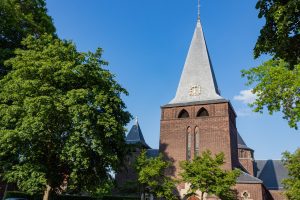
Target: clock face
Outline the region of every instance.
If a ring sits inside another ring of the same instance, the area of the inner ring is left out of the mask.
[[[200,85],[195,85],[191,87],[189,93],[190,96],[200,96],[201,92],[201,88]]]

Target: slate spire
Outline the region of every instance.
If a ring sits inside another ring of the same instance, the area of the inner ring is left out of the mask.
[[[182,73],[175,97],[169,104],[187,103],[194,102],[212,100],[216,100],[223,99],[220,94],[211,62],[206,44],[205,38],[203,32],[199,14],[196,26],[189,50]]]
[[[146,143],[143,135],[138,122],[138,118],[136,116],[135,123],[130,130],[126,138],[126,142],[129,144],[140,144],[144,146],[144,148],[149,149],[150,149],[150,148],[147,143]]]

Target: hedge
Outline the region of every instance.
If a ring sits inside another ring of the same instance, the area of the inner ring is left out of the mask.
[[[51,200],[138,200],[140,199],[136,197],[120,196],[105,196],[102,198],[97,198],[85,196],[67,195],[58,195],[60,196],[55,196],[51,197]],[[21,198],[25,198],[29,200],[42,200],[42,195],[30,195],[25,193],[14,191],[8,191],[4,196],[4,200],[5,198],[16,197]]]

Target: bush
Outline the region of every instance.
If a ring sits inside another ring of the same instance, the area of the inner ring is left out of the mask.
[[[6,192],[4,195],[4,199],[9,198],[15,197],[20,198],[26,198],[30,200],[33,200],[32,196],[28,194],[22,192],[12,191],[8,191],[10,192]]]
[[[105,196],[104,195],[103,200],[139,200],[141,199],[136,197],[132,197],[118,196]]]
[[[50,199],[55,200],[138,200],[140,199],[136,197],[116,196],[105,196],[102,198],[97,198],[85,196],[71,195],[57,195],[59,196],[54,196]],[[42,200],[42,195],[30,195],[26,193],[14,191],[9,191],[3,196],[5,196],[4,200],[5,198],[16,197],[21,198],[25,198],[29,200]]]

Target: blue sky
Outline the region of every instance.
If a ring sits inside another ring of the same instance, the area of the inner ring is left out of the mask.
[[[115,75],[119,83],[128,90],[129,96],[124,98],[129,111],[138,118],[146,141],[152,148],[158,148],[159,138],[160,106],[165,105],[174,97],[196,23],[197,13],[197,0],[65,0],[47,0],[47,6],[49,13],[53,18],[59,36],[64,39],[73,40],[80,51],[94,51],[98,46],[104,49],[104,59],[109,62],[109,68]],[[264,20],[259,20],[255,8],[255,1],[247,0],[242,1],[234,0],[221,1],[217,0],[201,0],[201,19],[208,47],[222,96],[231,101],[238,115],[237,122],[238,129],[248,146],[255,149],[255,159],[280,159],[284,150],[295,151],[299,146],[300,132],[289,128],[286,122],[279,113],[270,117],[266,112],[262,115],[251,112],[246,103],[251,97],[246,91],[252,88],[245,86],[246,80],[241,78],[241,70],[256,66],[263,62],[267,57],[254,60],[252,51]],[[128,125],[129,130],[133,122]]]

